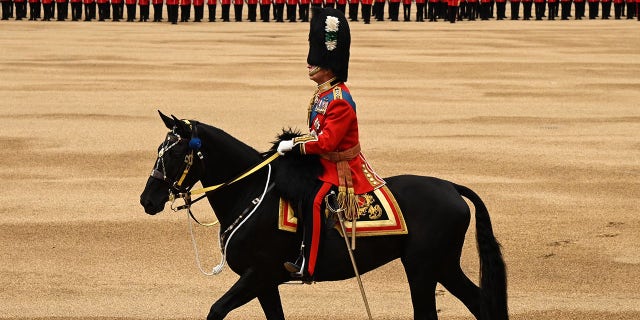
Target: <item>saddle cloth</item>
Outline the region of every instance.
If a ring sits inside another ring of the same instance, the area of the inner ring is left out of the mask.
[[[386,186],[383,186],[369,193],[358,195],[358,208],[359,217],[356,223],[356,237],[407,234],[408,232],[401,210],[395,199],[390,191]],[[279,219],[278,228],[283,231],[296,232],[297,228],[297,218],[295,217],[293,208],[287,201],[281,198],[279,209]],[[352,223],[345,221],[345,230],[350,237],[352,231]],[[326,217],[329,216],[329,210],[325,208],[324,212]],[[335,227],[341,232],[339,225]]]

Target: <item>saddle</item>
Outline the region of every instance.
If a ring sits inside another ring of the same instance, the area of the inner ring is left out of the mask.
[[[408,234],[408,230],[401,210],[390,190],[386,186],[382,186],[374,191],[356,196],[358,206],[357,213],[358,217],[356,224],[355,237],[373,236],[394,235]],[[281,198],[279,208],[279,217],[278,228],[283,231],[296,232],[298,223],[294,210],[289,202]],[[345,230],[348,236],[352,236],[352,223],[345,223]],[[330,209],[325,207],[324,212],[326,218],[330,217],[332,213]],[[334,227],[342,234],[341,228],[337,225]]]

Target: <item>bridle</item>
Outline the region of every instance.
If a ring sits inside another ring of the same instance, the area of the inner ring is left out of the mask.
[[[182,141],[187,141],[179,135],[175,126],[168,132],[165,140],[158,151],[158,158],[155,166],[151,173],[151,177],[167,182],[170,186],[169,193],[169,202],[171,202],[171,209],[175,212],[186,209],[193,220],[197,223],[204,226],[212,226],[218,223],[200,223],[192,213],[190,209],[191,205],[206,197],[208,193],[218,189],[232,184],[240,180],[245,178],[263,168],[277,158],[280,155],[276,152],[257,165],[235,178],[224,183],[195,190],[190,190],[192,186],[184,187],[183,184],[194,163],[194,157],[197,156],[204,169],[204,156],[200,150],[202,143],[197,134],[197,122],[191,122],[188,120],[183,120],[191,129],[192,135],[188,143],[189,151],[185,156],[182,167],[177,172],[175,178],[168,178],[164,162],[164,154],[176,146]],[[174,206],[176,199],[183,199],[185,204],[178,206]],[[192,201],[191,195],[203,194]]]

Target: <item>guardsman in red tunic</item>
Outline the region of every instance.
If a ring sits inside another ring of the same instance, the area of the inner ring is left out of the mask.
[[[201,22],[203,18],[204,12],[204,0],[193,0],[194,14],[194,22]]]
[[[491,7],[490,7],[492,4],[491,0],[480,0],[480,14],[481,20],[488,20],[491,16]],[[540,1],[545,1],[543,0],[537,0]]]
[[[402,0],[389,0],[389,7],[388,11],[389,17],[391,21],[399,21],[399,13],[400,1]]]
[[[153,22],[161,22],[162,20],[162,14],[163,10],[164,0],[151,0],[151,3],[153,7],[154,11],[154,17]]]
[[[632,19],[635,17],[636,9],[636,5],[635,0],[626,0],[627,14],[626,12],[627,19]]]
[[[450,23],[455,23],[456,21],[458,10],[458,0],[448,0],[447,13]]]
[[[466,16],[467,16],[469,21],[475,21],[478,14],[478,0],[467,0],[466,12]]]
[[[57,21],[62,21],[66,20],[68,11],[68,5],[67,0],[56,0],[57,16]],[[26,0],[25,1],[19,0],[22,2],[20,3],[26,2]],[[18,3],[17,1],[14,2]]]
[[[274,0],[274,20],[277,22],[284,22],[284,13],[285,0]]]
[[[623,12],[623,8],[624,0],[613,0],[614,8],[614,17],[617,21],[618,20],[621,18]]]
[[[348,1],[349,5],[349,10],[348,8],[349,13],[348,13],[350,22],[351,21],[356,22],[358,21],[358,14],[359,0],[350,0]]]
[[[548,0],[548,20],[555,20],[556,13],[558,4],[558,0]]]
[[[172,24],[177,24],[178,20],[178,14],[179,0],[166,0],[167,11],[168,15],[168,21]]]
[[[113,17],[112,21],[116,22],[121,20],[123,16],[123,15],[121,3],[122,5],[123,1],[124,0],[111,0],[112,10],[112,17]]]
[[[188,22],[190,18],[191,6],[191,0],[179,0],[180,9],[181,15],[180,22]]]
[[[415,0],[416,4],[416,22],[424,22],[426,0]]]
[[[230,22],[230,10],[231,0],[220,0],[221,8],[222,12],[221,17],[224,23],[225,22]]]
[[[336,0],[336,8],[345,14],[346,14],[346,10],[347,0]]]
[[[233,0],[234,6],[234,18],[236,22],[241,22],[242,20],[243,4],[244,4],[243,0]]]
[[[602,6],[602,19],[609,19],[610,15],[611,4],[611,0],[601,0]]]
[[[98,21],[105,21],[105,20],[107,17],[107,9],[109,5],[110,5],[108,0],[96,0],[96,1],[98,8]],[[48,0],[44,0],[42,1],[46,1]]]
[[[298,11],[299,19],[303,22],[309,22],[309,16],[310,0],[300,0],[299,5],[299,13]]]
[[[139,22],[147,22],[149,19],[149,13],[150,1],[148,0],[139,0],[138,3],[140,10],[140,17]]]
[[[495,0],[496,6],[496,10],[497,20],[504,20],[506,17],[506,0]]]
[[[373,0],[360,0],[361,2],[361,12],[364,23],[365,24],[370,24],[370,19],[372,12],[372,6]]]
[[[384,14],[385,0],[374,0],[373,9],[373,11],[376,21],[384,21]]]
[[[338,189],[337,201],[348,219],[357,215],[357,204],[356,195],[371,192],[386,183],[377,176],[360,151],[358,124],[356,113],[356,105],[345,82],[348,75],[350,40],[350,34],[348,22],[342,12],[336,9],[326,8],[314,10],[310,24],[309,41],[309,51],[307,59],[309,78],[318,84],[316,92],[311,100],[308,111],[309,134],[290,140],[282,141],[276,150],[282,155],[286,152],[319,156],[323,171],[315,185],[313,201],[303,201],[299,217],[304,231],[303,247],[304,254],[296,263],[286,262],[284,267],[295,277],[302,277],[310,281],[315,274],[321,237],[325,219],[322,210],[325,196],[332,190]]]
[[[27,0],[14,0],[15,8],[15,20],[21,20],[26,17],[27,5]]]
[[[262,22],[269,22],[270,20],[270,8],[272,0],[260,0],[260,18]]]
[[[406,22],[410,21],[410,16],[412,0],[403,0],[403,13],[404,19],[402,20]]]
[[[84,21],[91,21],[91,20],[96,18],[96,1],[94,0],[83,0],[85,17]]]
[[[584,18],[585,10],[585,0],[575,0],[573,1],[575,4],[575,10],[574,14],[575,16],[575,20],[582,20],[583,16]]]
[[[77,21],[81,20],[82,16],[82,0],[70,0],[71,8],[71,15],[72,21]]]
[[[531,17],[532,7],[533,0],[522,0],[523,8],[523,14],[524,20],[530,20]]]
[[[136,17],[136,14],[137,0],[124,0],[127,11],[127,22],[134,22]]]
[[[258,0],[247,0],[248,10],[248,20],[251,22],[256,22],[257,20],[257,8]]]
[[[12,5],[10,0],[0,0],[0,1],[2,8],[2,15],[1,20],[8,20],[10,16],[11,6]]]
[[[510,0],[511,8],[511,20],[519,20],[519,14],[520,4],[521,0]]]
[[[594,19],[598,16],[599,6],[599,0],[588,0],[589,8],[589,18],[590,20]]]
[[[217,0],[207,0],[208,12],[208,21],[211,22],[215,22],[216,18],[216,12]]]
[[[571,0],[560,0],[561,8],[561,20],[568,20],[570,15],[571,7]]]
[[[298,0],[286,0],[287,15],[286,18],[289,22],[296,22],[296,13],[298,2]]]
[[[429,22],[433,22],[437,21],[437,9],[439,4],[439,0],[428,0],[428,16]]]
[[[40,17],[41,5],[40,0],[28,0],[29,4],[29,12],[30,10],[29,19],[31,21],[35,21],[39,19]]]

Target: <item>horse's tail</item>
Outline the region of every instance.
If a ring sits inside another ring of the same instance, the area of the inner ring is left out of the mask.
[[[507,320],[508,318],[506,269],[499,244],[493,233],[492,226],[488,211],[484,203],[478,195],[470,189],[464,186],[454,184],[455,187],[459,194],[470,200],[475,205],[476,233],[476,237],[479,255],[480,265],[480,285],[482,300],[482,311],[484,319],[499,320]]]

